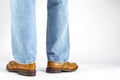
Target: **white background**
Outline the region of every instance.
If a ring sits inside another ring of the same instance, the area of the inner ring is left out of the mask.
[[[81,80],[105,79],[114,80],[112,79],[119,80],[120,78],[120,28],[120,0],[69,0],[69,12],[70,32],[70,41],[71,45],[70,56],[70,61],[74,61],[78,63],[80,67],[77,72],[73,73],[69,73],[69,75],[64,73],[62,73],[66,75],[65,77],[61,77],[61,73],[60,75],[55,75],[54,74],[55,78],[49,75],[49,76],[44,76],[46,75],[45,70],[46,64],[47,62],[45,44],[46,32],[47,13],[46,6],[47,0],[37,0],[36,12],[37,20],[37,30],[38,50],[37,61],[38,71],[37,75],[39,76],[41,75],[43,76],[41,80],[66,80],[66,79],[73,80],[78,80],[83,79]],[[8,62],[8,61],[13,60],[13,58],[11,48],[11,35],[10,30],[11,32],[10,23],[10,0],[0,0],[0,55],[1,53],[0,60],[0,68],[3,70],[0,70],[0,75],[7,76],[9,77],[3,77],[0,79],[9,80],[12,75],[14,80],[18,80],[18,78],[15,79],[14,76],[16,74],[8,73],[5,69],[5,67]],[[16,75],[17,76],[22,78],[20,79],[24,79],[26,80],[31,78],[27,78]],[[33,78],[33,79],[40,80],[38,78],[34,77]],[[72,76],[71,79],[67,77]],[[81,77],[78,76],[81,75]]]

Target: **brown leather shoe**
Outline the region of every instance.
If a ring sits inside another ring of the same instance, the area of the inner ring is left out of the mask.
[[[64,63],[58,63],[51,61],[48,62],[48,68],[47,66],[46,72],[51,73],[57,73],[66,72],[70,72],[75,71],[78,67],[79,66],[75,63],[66,62]]]
[[[7,70],[10,72],[15,72],[21,75],[28,76],[35,76],[36,74],[36,67],[35,63],[29,64],[19,64],[14,61],[10,61],[7,65]]]

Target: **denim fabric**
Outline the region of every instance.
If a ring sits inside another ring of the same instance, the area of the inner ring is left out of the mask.
[[[15,61],[19,63],[26,64],[32,63],[36,61],[37,48],[36,31],[36,18],[35,14],[36,0],[11,0],[11,25],[12,43],[12,48],[13,54]],[[68,14],[68,0],[48,0],[47,7],[48,14],[47,17],[47,29],[46,42],[46,46],[48,61],[61,62],[65,62],[68,60],[69,54],[69,31]]]

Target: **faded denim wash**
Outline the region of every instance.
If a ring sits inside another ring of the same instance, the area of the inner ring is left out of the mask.
[[[32,63],[36,61],[37,47],[36,30],[36,17],[35,13],[36,7],[36,0],[11,0],[11,26],[12,44],[12,49],[14,58],[16,62],[23,64],[28,64]],[[47,18],[47,24],[46,47],[46,51],[48,59],[48,61],[61,62],[65,62],[68,60],[69,54],[69,46],[70,48],[69,39],[69,31],[68,14],[68,0],[48,0],[47,3],[47,13],[48,11]]]

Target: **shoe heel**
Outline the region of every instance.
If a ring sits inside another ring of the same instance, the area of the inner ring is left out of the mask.
[[[30,71],[20,70],[19,69],[18,74],[26,76],[35,76],[36,75],[36,71],[34,70],[35,71]]]
[[[46,72],[49,73],[61,73],[62,72],[61,69],[52,68],[48,68],[47,66]]]

